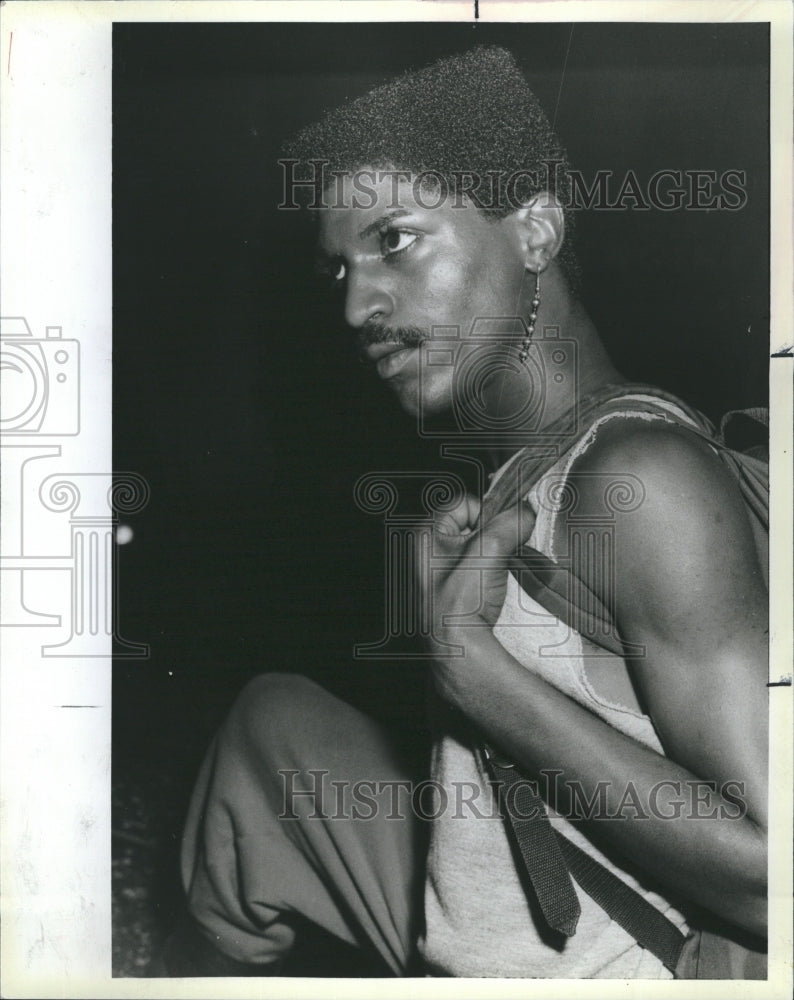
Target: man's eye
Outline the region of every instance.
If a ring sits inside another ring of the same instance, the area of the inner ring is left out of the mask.
[[[386,257],[399,253],[409,248],[418,238],[417,234],[397,229],[389,229],[381,234],[381,252]]]
[[[315,264],[315,272],[323,282],[329,282],[333,287],[338,287],[344,282],[347,273],[347,269],[344,261],[340,258],[332,259],[318,259]]]
[[[346,267],[343,261],[335,261],[329,265],[327,272],[331,280],[335,283],[342,282],[346,276]]]

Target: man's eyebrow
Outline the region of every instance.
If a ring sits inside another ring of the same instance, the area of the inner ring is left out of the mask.
[[[364,240],[374,233],[378,232],[392,220],[412,214],[409,209],[395,209],[381,216],[359,232],[359,239]],[[340,259],[340,254],[326,251],[319,243],[315,249],[315,267],[321,271],[328,265]]]
[[[326,269],[328,265],[334,261],[339,256],[332,253],[329,253],[319,246],[315,247],[315,260],[314,258],[315,269],[321,271]]]
[[[396,209],[383,215],[360,231],[359,238],[363,240],[375,233],[380,231],[383,227],[396,218],[402,217],[410,214],[409,210],[405,209]]]

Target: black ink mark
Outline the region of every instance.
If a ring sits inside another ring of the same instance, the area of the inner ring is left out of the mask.
[[[787,357],[794,357],[794,346],[787,346],[777,352],[774,352],[771,356],[772,358]]]
[[[792,687],[792,678],[788,677],[774,682],[768,682],[766,686],[769,687]]]
[[[474,0],[474,16],[475,20],[479,19],[479,0]]]
[[[136,846],[155,851],[161,849],[161,845],[155,841],[140,837],[130,833],[113,828],[111,831],[112,838],[126,842]]]
[[[570,51],[572,37],[575,25],[575,23],[572,23],[569,35],[564,62],[554,114],[551,127],[554,129],[556,124],[556,120],[566,72],[568,59]]]

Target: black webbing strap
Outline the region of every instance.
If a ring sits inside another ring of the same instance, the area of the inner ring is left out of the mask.
[[[512,765],[504,766],[486,746],[484,756],[493,778],[500,786],[501,802],[510,806],[505,811],[544,917],[548,910],[553,913],[570,906],[565,894],[571,875],[588,895],[617,923],[643,947],[656,956],[671,972],[675,972],[686,938],[678,928],[648,901],[614,874],[552,827],[541,799],[536,795],[540,808],[532,800],[531,785]],[[538,855],[547,850],[549,839],[557,841],[552,853],[556,861],[544,867]],[[553,881],[559,877],[558,856],[564,859],[565,871],[559,882]],[[549,897],[561,891],[564,899],[557,907]],[[539,893],[536,883],[536,874],[541,873]],[[575,932],[575,922],[569,932],[569,936]],[[511,795],[512,786],[517,786],[515,793]]]
[[[687,937],[647,900],[552,827],[542,801],[516,768],[484,745],[484,756],[494,780],[500,787],[501,802],[509,804],[505,812],[540,907],[549,925],[571,936],[575,931],[580,909],[570,901],[571,875],[598,905],[631,936],[674,973]],[[593,642],[618,655],[630,652],[613,630],[601,627],[610,620],[608,611],[587,591],[588,616],[583,617],[581,592],[572,593],[560,567],[536,553],[525,560],[515,556],[509,564],[521,587],[550,612],[581,633],[584,620]],[[598,416],[612,409],[647,412],[655,408],[646,401],[622,398],[633,395],[651,396],[674,403],[697,425],[693,427],[675,422],[718,447],[726,456],[730,452],[714,438],[714,429],[704,416],[656,387],[637,384],[607,386],[579,402],[577,425],[579,432]],[[576,434],[571,435],[566,445],[524,448],[483,500],[479,524],[484,525],[499,512],[512,504],[575,443]],[[561,428],[572,420],[567,413],[557,422]],[[554,424],[546,432],[558,431]]]
[[[574,934],[582,911],[562,848],[549,821],[543,801],[530,782],[522,781],[513,769],[500,767],[487,750],[486,755],[492,771],[502,784],[500,792],[505,813],[511,817],[513,830],[525,868],[544,919],[550,927],[570,937]]]
[[[675,972],[686,937],[674,924],[642,896],[559,832],[555,831],[570,872],[585,892],[616,922],[641,945],[657,957],[671,972]]]

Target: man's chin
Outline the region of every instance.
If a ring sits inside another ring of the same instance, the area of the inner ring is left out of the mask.
[[[387,383],[390,390],[394,393],[401,408],[408,416],[416,418],[419,414],[421,409],[419,395],[415,381],[410,384],[405,381],[394,379]]]
[[[402,410],[409,416],[417,420],[421,428],[439,430],[451,428],[454,422],[451,408],[446,397],[426,393],[422,395],[417,379],[395,380],[389,383],[389,387],[395,394]]]

